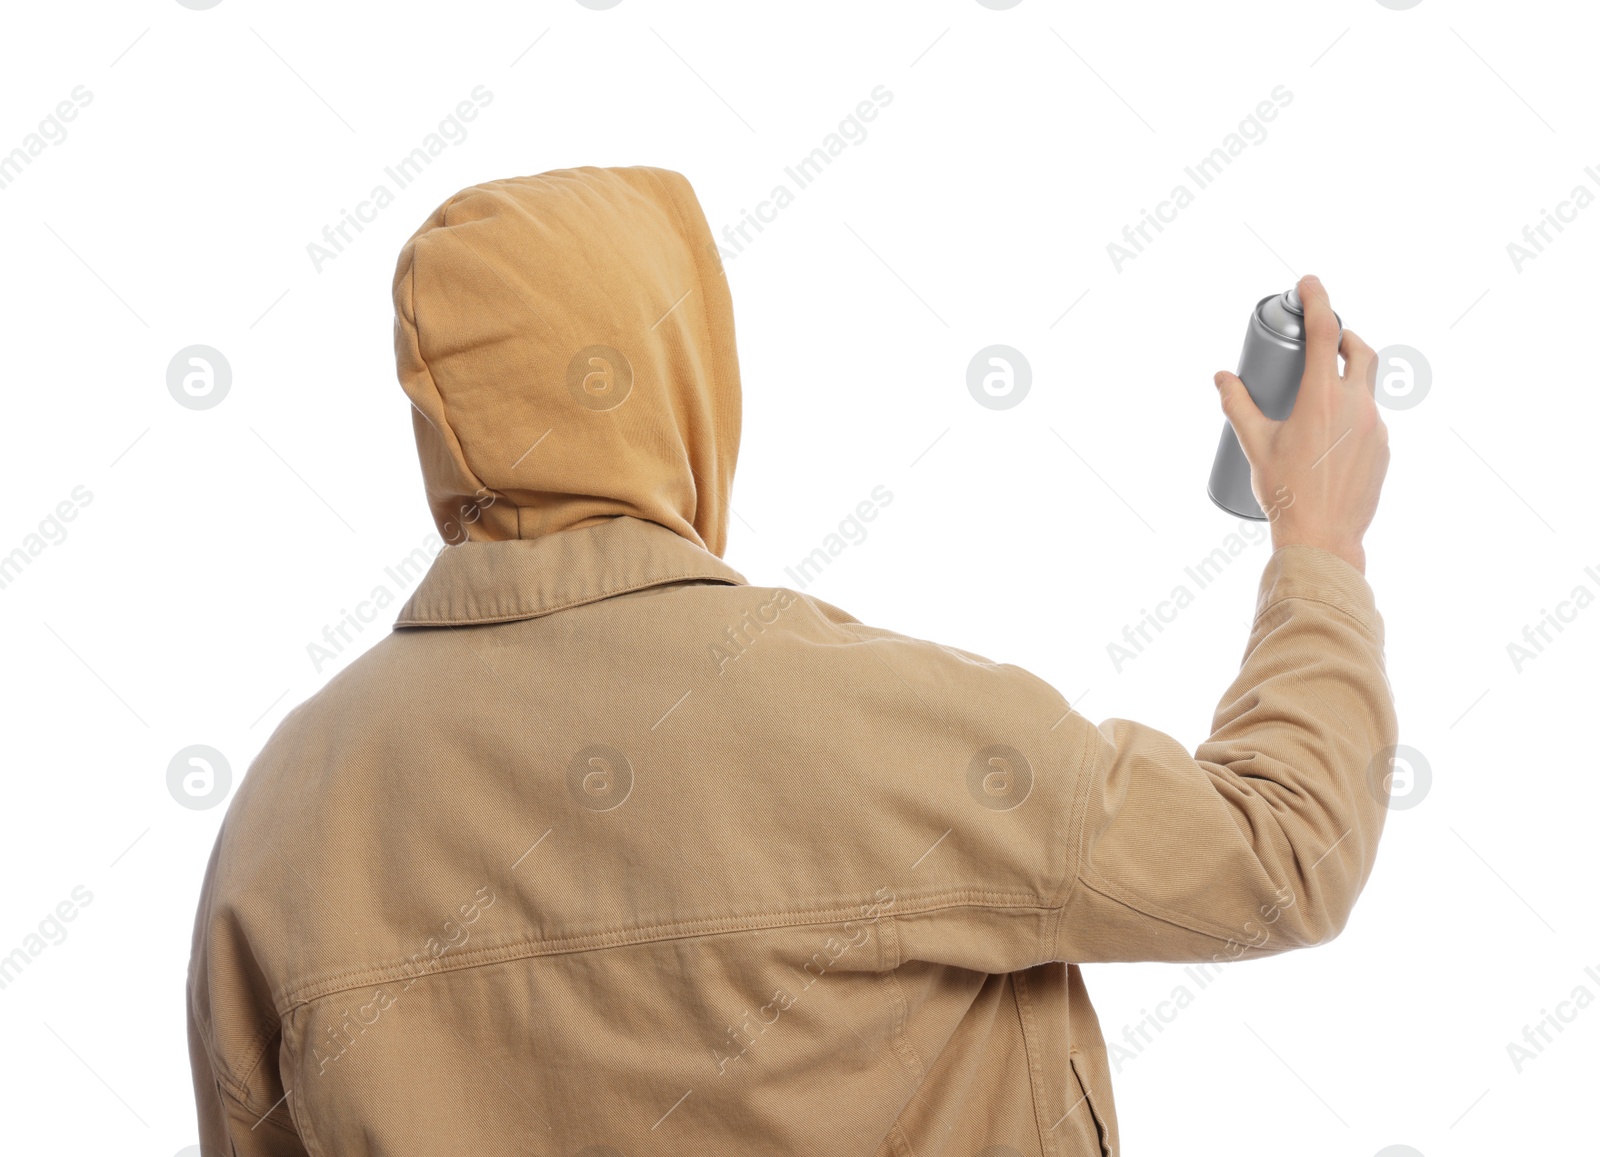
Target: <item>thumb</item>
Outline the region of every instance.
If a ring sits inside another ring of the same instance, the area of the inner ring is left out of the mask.
[[[1214,383],[1218,390],[1223,411],[1241,445],[1246,451],[1248,457],[1267,421],[1249,394],[1243,382],[1234,374],[1224,370],[1214,374]]]

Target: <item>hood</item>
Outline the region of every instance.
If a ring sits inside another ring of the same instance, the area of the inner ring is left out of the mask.
[[[627,515],[657,522],[720,557],[725,549],[729,500],[741,429],[741,393],[729,288],[705,217],[688,180],[676,172],[650,167],[584,167],[492,181],[464,189],[439,206],[403,246],[393,281],[397,372],[410,401],[427,502],[446,543],[534,538]]]

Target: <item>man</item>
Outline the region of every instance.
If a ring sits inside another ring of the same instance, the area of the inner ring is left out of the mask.
[[[1117,1154],[1119,1143],[1106,1048],[1078,966],[1084,962],[1238,960],[1326,942],[1342,929],[1371,870],[1385,814],[1387,781],[1370,775],[1397,729],[1362,546],[1388,460],[1369,347],[1338,328],[1320,283],[1300,281],[1309,338],[1305,378],[1291,419],[1266,420],[1232,374],[1216,380],[1272,518],[1273,543],[1243,661],[1195,754],[1155,729],[1119,718],[1092,725],[1044,681],[1018,667],[865,624],[812,595],[751,583],[722,560],[742,411],[730,295],[704,215],[682,175],[645,168],[564,170],[472,186],[440,206],[403,248],[394,282],[398,375],[411,401],[427,499],[446,543],[385,638],[284,718],[236,791],[205,875],[188,984],[188,1030],[206,1155],[704,1155]]]

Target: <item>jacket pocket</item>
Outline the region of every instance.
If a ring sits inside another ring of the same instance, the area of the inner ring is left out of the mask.
[[[1092,1117],[1099,1140],[1101,1157],[1115,1157],[1110,1139],[1111,1135],[1109,1128],[1100,1108],[1096,1103],[1097,1091],[1088,1074],[1086,1062],[1077,1048],[1069,1048],[1069,1062],[1083,1097]]]

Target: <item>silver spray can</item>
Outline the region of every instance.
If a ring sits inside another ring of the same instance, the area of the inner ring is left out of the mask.
[[[1262,298],[1253,311],[1236,373],[1265,417],[1276,420],[1286,419],[1291,413],[1304,371],[1306,345],[1304,312],[1296,286],[1283,293]],[[1264,521],[1267,517],[1252,493],[1250,467],[1230,423],[1225,423],[1208,484],[1208,495],[1222,509],[1241,518]]]

